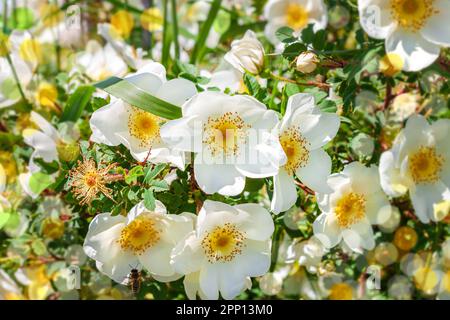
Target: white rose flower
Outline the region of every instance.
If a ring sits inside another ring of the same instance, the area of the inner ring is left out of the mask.
[[[128,66],[120,56],[115,51],[111,44],[106,44],[103,48],[96,40],[90,40],[86,45],[85,51],[77,53],[75,60],[76,66],[90,78],[94,81],[100,81],[112,76],[123,77],[128,71]]]
[[[244,204],[232,206],[219,202],[206,200],[198,216],[196,227],[186,238],[175,247],[172,254],[171,263],[175,271],[188,276],[186,291],[192,296],[192,292],[201,292],[200,297],[208,299],[219,299],[219,293],[225,299],[234,299],[248,284],[248,277],[262,276],[269,270],[271,258],[271,236],[274,230],[273,221],[268,211],[258,204]]]
[[[169,121],[161,127],[161,138],[174,149],[184,151],[196,153],[194,164],[194,172],[197,183],[205,193],[212,194],[217,192],[223,195],[237,195],[243,191],[245,184],[245,177],[258,178],[272,176],[278,173],[278,169],[286,160],[285,156],[276,136],[269,132],[278,122],[277,114],[252,97],[244,95],[229,96],[220,92],[206,91],[194,96],[182,106],[183,118]]]
[[[279,172],[274,178],[274,191],[271,206],[271,210],[276,213],[286,211],[294,205],[297,198],[297,192],[295,184],[294,175],[298,177],[306,186],[317,192],[325,193],[332,191],[327,184],[327,178],[331,172],[331,160],[329,155],[321,148],[335,137],[340,125],[339,117],[335,114],[321,112],[319,108],[315,106],[314,97],[310,94],[300,93],[290,97],[287,104],[286,112],[281,123],[277,127],[279,134],[279,141],[287,157],[287,162],[280,168]]]
[[[264,16],[267,21],[267,24],[265,28],[265,33],[268,39],[275,45],[279,43],[279,41],[275,35],[276,31],[283,26],[287,26],[293,29],[297,33],[304,29],[309,24],[313,24],[314,32],[326,28],[328,19],[327,14],[327,9],[323,1],[324,0],[269,0],[264,7]]]
[[[144,268],[156,279],[163,282],[176,280],[181,277],[170,264],[170,256],[173,248],[180,241],[193,229],[193,220],[190,214],[175,215],[166,213],[166,209],[160,201],[156,201],[156,208],[152,211],[147,210],[142,202],[133,207],[125,218],[121,215],[113,216],[109,213],[98,214],[91,222],[84,243],[84,251],[90,258],[94,259],[99,270],[118,283],[126,284],[131,269],[140,269]]]
[[[417,217],[424,223],[428,223],[432,220],[437,221],[439,216],[436,212],[440,204],[450,200],[450,146],[448,139],[450,132],[450,119],[441,119],[430,125],[423,116],[412,115],[407,122],[405,127],[398,135],[391,150],[386,151],[381,155],[380,164],[380,175],[382,188],[389,196],[396,197],[409,193]]]
[[[91,137],[92,141],[112,146],[116,146],[122,144],[129,149],[132,156],[139,161],[147,159],[151,162],[156,163],[169,162],[184,170],[185,163],[184,152],[169,150],[168,146],[161,140],[160,131],[161,126],[166,120],[141,109],[130,105],[120,99],[112,98],[109,104],[95,111],[91,116],[90,125],[93,133]],[[165,69],[161,64],[152,61],[135,73],[124,78],[142,90],[175,105],[180,105],[197,92],[194,84],[188,80],[179,78],[167,81]]]
[[[447,27],[450,14],[450,1],[444,0],[359,0],[358,5],[361,24],[365,31],[372,37],[378,39],[385,39],[386,52],[397,55],[402,59],[404,71],[419,71],[429,66],[438,58],[441,47],[446,47],[450,46],[450,29]]]
[[[253,74],[257,74],[261,72],[264,66],[264,57],[265,53],[262,45],[257,38],[255,33],[249,29],[245,34],[243,38],[239,40],[234,40],[231,45],[231,50],[225,54],[224,59],[231,64],[231,65],[242,73],[247,71]]]
[[[364,249],[371,250],[375,245],[373,231],[371,225],[381,223],[391,211],[391,206],[379,183],[378,169],[375,165],[369,168],[358,162],[354,162],[345,166],[344,170],[340,173],[331,175],[328,180],[328,183],[333,190],[331,193],[325,194],[318,193],[317,196],[319,207],[322,212],[317,218],[313,225],[314,234],[323,244],[327,248],[331,248],[339,244],[342,238],[352,251],[360,252]]]

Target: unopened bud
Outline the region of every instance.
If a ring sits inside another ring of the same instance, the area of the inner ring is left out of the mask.
[[[296,62],[296,67],[297,71],[301,72],[306,74],[311,73],[316,69],[318,64],[320,61],[316,54],[315,54],[311,52],[303,52],[297,57]]]

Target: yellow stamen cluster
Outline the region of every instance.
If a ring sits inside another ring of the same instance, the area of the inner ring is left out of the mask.
[[[241,254],[244,246],[245,235],[236,228],[236,226],[230,223],[227,223],[222,226],[214,228],[212,231],[206,234],[201,243],[203,249],[207,258],[210,263],[221,262],[229,262],[233,260],[235,256]]]
[[[287,162],[284,167],[286,171],[290,174],[294,174],[297,169],[305,166],[309,160],[310,152],[309,153],[310,144],[302,135],[297,127],[289,127],[279,136],[280,143],[287,157]]]
[[[308,24],[309,14],[305,7],[299,4],[295,3],[290,3],[286,6],[285,13],[286,24],[290,27],[295,30],[299,30],[303,28]]]
[[[239,147],[244,141],[246,137],[246,132],[249,127],[239,115],[235,112],[225,112],[222,116],[216,117],[209,117],[207,121],[203,126],[203,130],[204,134],[203,139],[203,143],[207,145],[211,154],[216,155],[222,154],[229,155],[239,155]]]
[[[444,159],[441,155],[436,153],[436,149],[433,147],[425,147],[421,146],[418,151],[414,153],[409,156],[409,171],[415,183],[433,183],[438,181],[440,176],[441,171],[444,163]]]
[[[335,209],[335,214],[337,219],[338,225],[342,228],[347,228],[354,224],[358,222],[365,217],[366,201],[364,195],[352,192],[345,195],[338,200]]]
[[[391,13],[393,18],[404,28],[408,29],[412,31],[419,31],[426,23],[431,16],[432,16],[439,12],[434,8],[434,0],[391,0]]]
[[[79,205],[89,204],[97,195],[100,192],[112,200],[111,191],[106,185],[108,182],[108,173],[115,164],[110,164],[103,168],[97,168],[95,161],[92,159],[83,159],[83,161],[78,161],[78,166],[69,172],[70,181],[69,186],[73,188],[73,192],[76,198],[81,200]]]
[[[160,126],[162,122],[162,119],[150,113],[136,107],[132,107],[129,112],[128,123],[129,132],[131,136],[139,140],[139,146],[149,148],[153,145],[160,142]]]
[[[155,220],[148,214],[145,213],[140,215],[126,226],[122,229],[120,238],[119,238],[118,242],[123,250],[127,251],[131,251],[134,255],[139,255],[143,254],[146,250],[156,244],[160,239],[161,235],[161,231],[157,228]]]

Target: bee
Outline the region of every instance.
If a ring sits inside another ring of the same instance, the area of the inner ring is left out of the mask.
[[[141,272],[137,269],[136,268],[132,268],[129,275],[128,276],[128,284],[130,287],[133,294],[136,295],[139,293],[141,285],[142,280],[142,276]]]

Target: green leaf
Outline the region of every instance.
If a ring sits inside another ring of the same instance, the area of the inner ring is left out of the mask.
[[[32,192],[36,194],[39,194],[49,186],[53,183],[53,178],[49,175],[45,174],[41,172],[37,172],[32,174],[29,180],[29,186]]]
[[[69,98],[62,114],[61,121],[71,121],[75,122],[81,115],[84,109],[89,102],[91,97],[95,90],[95,88],[91,86],[80,86]]]
[[[31,247],[36,255],[39,256],[41,256],[47,253],[47,249],[44,242],[40,239],[36,239],[31,243]]]
[[[162,180],[153,180],[155,181],[151,181],[150,185],[152,186],[152,190],[156,192],[159,192],[164,191],[169,189],[169,187],[166,181]]]
[[[154,210],[156,205],[155,202],[155,198],[153,192],[153,190],[149,189],[148,189],[144,191],[144,204],[147,209],[151,211],[153,211]]]
[[[2,229],[7,223],[11,215],[9,212],[0,212],[0,229]]]
[[[152,170],[150,167],[146,168],[146,174],[144,180],[145,183],[149,183],[165,169],[166,165],[167,164],[157,164]]]
[[[136,182],[139,177],[144,175],[144,171],[142,166],[137,166],[133,168],[125,175],[125,181],[127,184],[131,184]]]
[[[213,27],[216,33],[221,34],[225,33],[227,31],[231,24],[231,20],[230,13],[227,12],[223,10],[220,10],[214,22]]]
[[[210,30],[217,15],[219,11],[221,4],[221,0],[213,0],[206,20],[201,27],[200,31],[197,38],[195,45],[192,52],[190,62],[192,63],[196,63],[205,45],[206,40],[209,34]]]
[[[292,42],[296,40],[296,39],[293,35],[294,30],[288,27],[285,26],[280,28],[275,32],[275,36],[282,42]]]
[[[171,120],[180,118],[182,115],[181,108],[158,98],[142,90],[127,80],[123,80],[117,77],[112,77],[97,83],[96,82],[95,87],[102,89],[112,95],[123,100],[129,104],[142,109],[160,117]]]
[[[20,7],[13,9],[11,13],[10,14],[9,19],[7,23],[8,28],[11,29],[25,30],[29,28],[33,25],[34,20],[34,16],[33,12],[30,8],[24,7]]]

